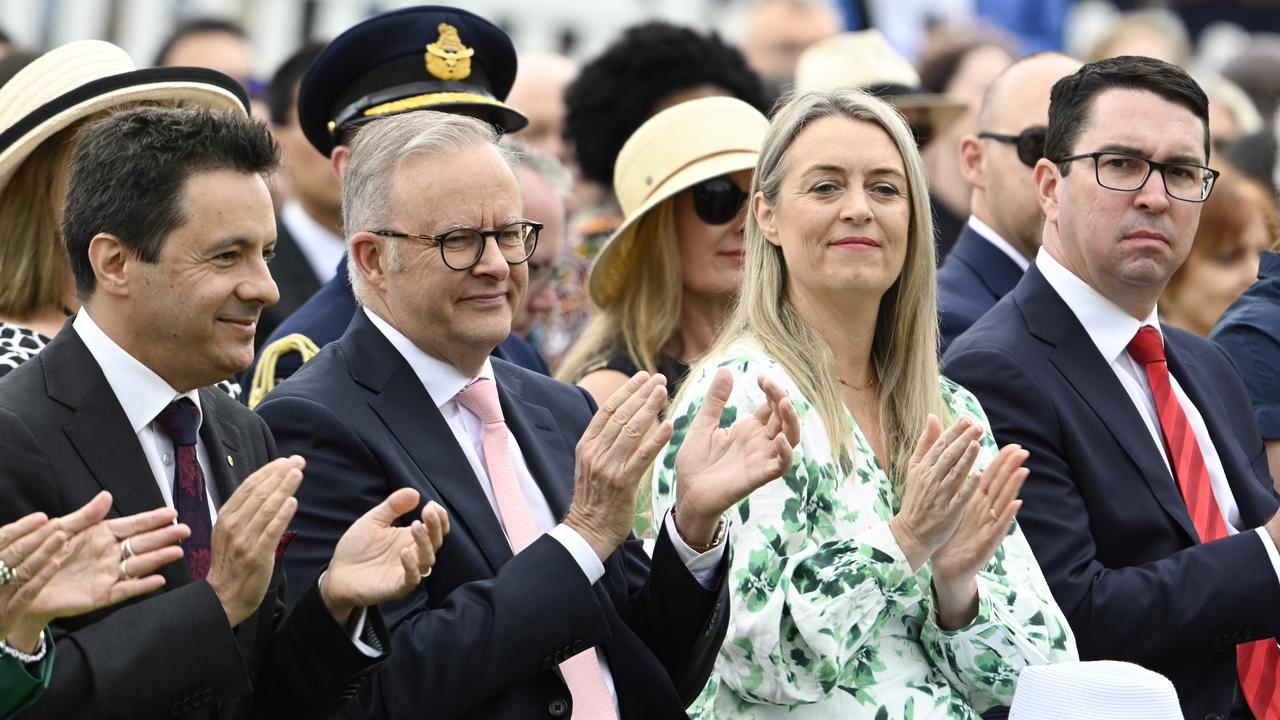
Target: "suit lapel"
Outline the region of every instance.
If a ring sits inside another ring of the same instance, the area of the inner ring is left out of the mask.
[[[1067,305],[1033,265],[1016,290],[1015,298],[1024,315],[1033,334],[1054,345],[1050,360],[1109,430],[1124,453],[1133,461],[1157,501],[1194,543],[1198,537],[1175,482],[1151,437],[1141,416],[1106,360],[1102,358],[1092,340]]]
[[[215,394],[223,392],[214,388],[201,388],[200,393],[203,418],[200,434],[204,443],[210,466],[205,469],[213,486],[217,491],[219,505],[226,502],[245,477],[256,468],[252,468],[248,459],[240,450],[242,444],[238,428],[217,410],[218,399]]]
[[[1264,524],[1273,512],[1275,504],[1264,498],[1248,460],[1238,451],[1228,413],[1219,394],[1205,387],[1205,371],[1188,352],[1179,352],[1178,344],[1172,333],[1165,332],[1166,358],[1170,371],[1200,414],[1207,428],[1235,499],[1242,525],[1248,529]]]
[[[464,528],[476,542],[494,573],[512,557],[510,545],[494,511],[451,429],[408,363],[361,311],[357,311],[341,343],[354,381],[374,392],[369,404],[446,505],[453,523]]]
[[[547,501],[555,518],[563,518],[571,500],[571,485],[575,464],[573,451],[567,447],[562,434],[557,429],[553,414],[545,407],[528,401],[523,394],[523,381],[513,369],[500,361],[493,363],[502,408],[506,424],[516,439],[527,466]]]
[[[1022,269],[1010,258],[966,224],[965,228],[951,254],[972,268],[993,298],[998,301],[1017,285],[1023,274]]]

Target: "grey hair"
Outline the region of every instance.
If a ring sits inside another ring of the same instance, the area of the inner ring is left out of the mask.
[[[385,228],[391,222],[394,194],[389,191],[396,171],[407,158],[415,155],[448,156],[479,145],[489,144],[495,147],[510,167],[514,166],[516,152],[498,142],[498,133],[489,123],[470,117],[435,111],[416,111],[374,120],[361,128],[350,146],[350,158],[343,178],[341,211],[348,252],[347,272],[358,304],[369,289],[350,251],[352,238],[358,232]],[[394,273],[402,269],[396,243],[387,243],[387,270]]]
[[[512,153],[513,166],[517,169],[527,169],[547,183],[561,200],[567,200],[572,192],[572,176],[568,169],[557,159],[553,156],[533,148],[509,136],[504,136],[498,145]]]
[[[906,255],[900,275],[880,301],[871,355],[880,383],[880,418],[890,453],[889,474],[899,492],[911,449],[930,412],[946,418],[941,396],[937,352],[936,277],[932,219],[925,171],[907,122],[900,113],[884,101],[860,90],[808,91],[781,100],[764,139],[752,183],[751,195],[761,194],[766,204],[777,207],[780,187],[789,165],[788,151],[797,136],[814,121],[835,115],[875,124],[885,130],[901,155],[907,175],[910,215]],[[784,367],[822,419],[834,455],[844,470],[850,469],[856,454],[853,433],[837,388],[835,359],[827,342],[802,319],[788,297],[788,272],[781,249],[767,241],[753,213],[748,213],[744,239],[745,253],[739,301],[716,342],[703,358],[716,358],[741,338],[753,338]]]

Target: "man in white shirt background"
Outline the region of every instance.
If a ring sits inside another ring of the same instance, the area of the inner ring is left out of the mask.
[[[1017,284],[1040,246],[1040,230],[1043,217],[1036,196],[1032,170],[1042,154],[1051,86],[1059,79],[1078,70],[1080,62],[1054,51],[1024,57],[1006,68],[986,91],[978,117],[979,132],[960,139],[960,168],[971,189],[971,216],[938,271],[938,296],[942,351]]]
[[[1072,624],[1082,658],[1133,661],[1165,675],[1175,684],[1186,717],[1215,719],[1280,717],[1280,651],[1274,639],[1280,631],[1280,518],[1264,451],[1246,392],[1230,361],[1216,345],[1157,321],[1156,299],[1190,250],[1202,206],[1217,174],[1209,165],[1208,101],[1199,86],[1181,69],[1151,58],[1121,57],[1090,63],[1053,86],[1044,156],[1035,167],[1036,196],[1045,215],[1042,248],[1018,285],[953,344],[944,357],[943,372],[978,395],[999,443],[1018,443],[1030,452],[1019,520],[1059,604]]]

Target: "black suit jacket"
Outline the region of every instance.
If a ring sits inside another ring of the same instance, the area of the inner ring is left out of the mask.
[[[954,246],[939,269],[937,278],[941,348],[944,353],[951,343],[989,310],[1017,284],[1023,273],[1018,264],[980,235],[966,223]]]
[[[944,359],[944,373],[977,394],[999,443],[1018,443],[1031,452],[1019,520],[1060,606],[1073,626],[1082,659],[1117,659],[1138,663],[1166,675],[1176,685],[1187,718],[1227,717],[1237,688],[1235,644],[1280,633],[1280,584],[1260,538],[1252,531],[1201,544],[1179,491],[1136,407],[1073,313],[1034,265],[1015,289],[951,346]],[[1264,452],[1247,395],[1230,362],[1216,345],[1167,325],[1163,329],[1169,368],[1207,423],[1246,529],[1264,524],[1277,510]]]
[[[321,288],[321,282],[283,220],[278,218],[275,256],[270,265],[270,271],[279,291],[279,301],[274,305],[263,308],[258,321],[255,339],[255,350],[260,349],[276,328]],[[339,273],[346,269],[340,268]]]
[[[591,586],[570,553],[555,539],[545,535],[514,557],[498,520],[447,423],[407,362],[362,312],[357,312],[344,336],[317,355],[257,407],[285,452],[304,455],[308,464],[294,526],[299,533],[286,559],[290,575],[306,578],[316,575],[343,527],[367,498],[382,497],[399,487],[411,487],[447,508],[453,525],[430,576],[402,602],[386,608],[398,649],[347,716],[386,718],[510,718],[569,717],[572,700],[556,666],[565,659],[593,645],[608,659],[623,718],[684,718],[684,708],[704,686],[727,627],[727,588],[722,572],[718,589],[705,591],[683,564],[666,536],[659,538],[652,563],[633,537],[607,559],[605,576]],[[562,518],[571,500],[575,445],[596,409],[585,392],[495,358],[493,366],[505,419],[554,514]]]
[[[313,582],[289,615],[285,616],[283,563],[277,563],[265,599],[258,611],[233,629],[208,582],[192,582],[185,560],[162,567],[165,588],[134,601],[52,624],[57,654],[48,691],[21,717],[57,720],[99,718],[327,718],[339,711],[379,661],[361,654],[325,609]],[[74,328],[67,326],[43,352],[0,380],[0,524],[39,510],[56,517],[78,508],[104,488],[113,494],[112,517],[163,507],[164,500],[129,421],[103,373]],[[275,446],[263,422],[224,393],[208,388],[199,391],[204,418],[200,433],[210,459],[207,477],[224,501],[248,474],[275,456]],[[379,614],[371,609],[368,621],[386,638]]]

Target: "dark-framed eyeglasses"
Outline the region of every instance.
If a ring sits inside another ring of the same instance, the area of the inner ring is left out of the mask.
[[[722,225],[731,221],[737,216],[748,197],[748,193],[742,190],[726,176],[720,176],[695,184],[691,189],[695,212],[701,220],[710,225]]]
[[[512,265],[526,262],[536,249],[538,236],[544,224],[528,220],[518,220],[488,231],[467,227],[453,229],[437,235],[417,234],[388,230],[373,230],[372,234],[390,238],[411,239],[439,247],[444,264],[452,269],[461,271],[470,269],[478,263],[483,255],[487,238],[493,237],[504,259]]]
[[[1197,203],[1206,201],[1220,172],[1204,166],[1190,163],[1162,163],[1129,153],[1111,151],[1079,154],[1065,157],[1053,162],[1060,164],[1083,159],[1093,159],[1095,166],[1095,179],[1100,186],[1108,189],[1125,192],[1135,192],[1145,185],[1153,169],[1159,171],[1163,178],[1166,194],[1175,199]]]
[[[977,137],[983,139],[988,139],[1003,143],[1014,145],[1019,159],[1024,165],[1034,168],[1039,159],[1043,157],[1047,128],[1043,126],[1032,126],[1026,128],[1016,135],[1011,135],[988,132],[978,132]]]

